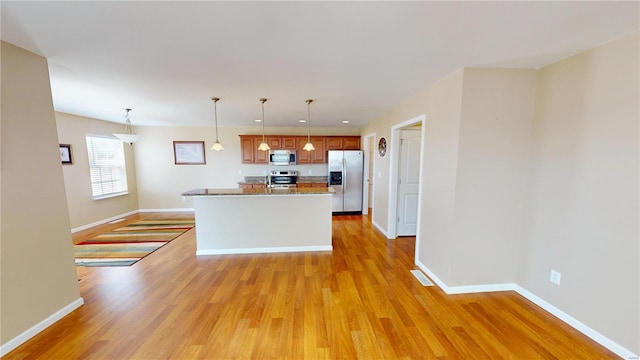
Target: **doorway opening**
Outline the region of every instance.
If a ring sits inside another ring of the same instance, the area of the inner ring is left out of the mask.
[[[374,186],[373,182],[374,178],[373,176],[374,172],[374,158],[373,154],[376,134],[372,133],[364,136],[363,139],[364,164],[363,171],[363,195],[362,214],[367,216],[370,208],[373,213],[373,204],[374,198],[373,194]]]
[[[398,236],[416,236],[416,248],[418,247],[421,201],[421,188],[423,161],[425,127],[423,126],[426,116],[422,115],[392,126],[391,131],[390,151],[389,186],[388,238],[394,239]]]

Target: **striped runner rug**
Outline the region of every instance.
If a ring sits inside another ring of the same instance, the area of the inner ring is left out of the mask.
[[[157,219],[155,220],[142,220],[116,229],[85,241],[74,246],[75,260],[77,266],[131,266],[153,252],[195,226],[194,219]]]

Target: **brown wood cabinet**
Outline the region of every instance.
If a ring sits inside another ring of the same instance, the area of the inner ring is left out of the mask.
[[[359,150],[360,148],[360,140],[361,140],[360,136],[349,136],[347,137],[343,137],[342,142],[343,140],[343,150]]]
[[[298,188],[324,188],[328,186],[328,184],[326,183],[307,183],[301,182],[303,183],[298,182],[297,185]]]
[[[280,137],[274,137],[270,136],[266,138],[267,143],[271,149],[281,149],[282,147],[282,138]]]
[[[267,136],[266,140],[268,144],[271,149],[282,149],[291,150],[296,149],[296,138],[293,136]]]
[[[360,136],[327,136],[326,139],[326,146],[327,150],[360,150]]]
[[[304,164],[311,163],[311,156],[310,152],[303,150],[303,148],[307,141],[307,137],[297,137],[295,138],[296,144],[296,160],[298,164]]]
[[[244,189],[255,189],[266,188],[266,184],[260,184],[256,183],[252,184],[247,183],[243,184],[239,184],[239,188]]]
[[[257,149],[259,145],[262,141],[262,136],[248,135],[240,135],[241,151],[241,157],[242,163],[251,163],[249,164],[259,163],[266,164],[268,157],[268,152],[260,151]]]
[[[327,163],[327,156],[325,142],[325,137],[311,137],[311,142],[316,150],[311,151],[307,151],[303,149],[304,146],[307,142],[308,137],[296,137],[296,152],[297,160],[296,158],[298,164],[319,163]]]
[[[296,149],[296,137],[292,136],[285,136],[283,137],[282,138],[282,148],[285,149]]]
[[[255,163],[260,164],[264,164],[268,163],[268,151],[264,151],[258,150],[258,147],[262,141],[262,136],[255,136],[254,139],[254,145]],[[268,140],[265,136],[265,141],[269,141]]]
[[[339,150],[343,149],[343,137],[333,136],[331,136],[326,138],[326,144],[327,150]]]
[[[327,150],[355,150],[360,149],[360,136],[312,136],[311,141],[316,150],[309,152],[302,149],[307,141],[307,136],[270,135],[265,137],[265,140],[271,149],[295,149],[297,154],[297,164],[327,163]],[[268,163],[268,152],[256,150],[262,141],[262,135],[240,135],[241,143],[241,153],[242,163],[264,164]]]
[[[241,150],[241,155],[242,163],[255,163],[255,150],[258,145],[254,146],[254,136],[240,136]]]
[[[327,163],[327,155],[326,142],[324,137],[311,137],[311,142],[316,150],[311,151],[311,163]]]

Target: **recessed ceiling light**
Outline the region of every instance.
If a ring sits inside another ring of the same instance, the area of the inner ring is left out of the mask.
[[[256,121],[254,122],[260,123],[263,121],[261,119],[257,119],[253,121]]]
[[[297,121],[300,123],[306,123],[306,120],[305,119],[301,119]]]
[[[348,120],[343,120],[342,123],[344,124],[348,124],[351,122]]]

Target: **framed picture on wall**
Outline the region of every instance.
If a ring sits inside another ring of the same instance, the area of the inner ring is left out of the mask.
[[[206,164],[205,154],[204,147],[204,141],[173,141],[174,153],[174,163],[177,165],[195,165]]]
[[[72,158],[71,145],[69,144],[59,144],[59,147],[61,162],[64,165],[73,164]]]

